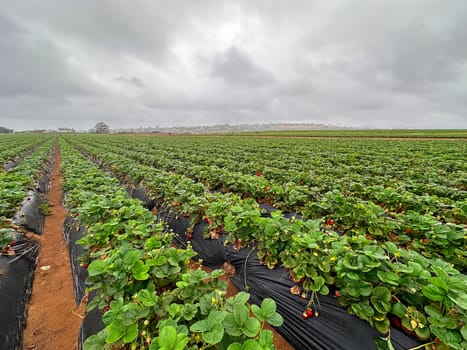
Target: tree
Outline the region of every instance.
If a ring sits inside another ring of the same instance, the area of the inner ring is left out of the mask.
[[[10,129],[4,127],[0,127],[0,133],[12,133],[13,131],[14,130]]]
[[[109,127],[106,123],[102,122],[98,122],[98,124],[97,122],[94,128],[95,132],[95,133],[102,134],[108,134],[110,131]]]

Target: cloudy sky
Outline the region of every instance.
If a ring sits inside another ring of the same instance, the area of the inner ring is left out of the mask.
[[[333,1],[293,0],[246,0],[242,1],[202,0],[171,1],[85,0],[76,1],[56,0],[26,1],[16,0],[0,7],[0,125],[15,129],[70,127],[89,130],[99,121],[107,122],[111,128],[132,127],[283,122],[319,122],[342,126],[380,128],[467,128],[467,1],[395,0],[349,0]]]

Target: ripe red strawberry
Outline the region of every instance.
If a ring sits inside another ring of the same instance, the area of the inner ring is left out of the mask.
[[[192,239],[193,235],[190,231],[188,234],[187,232],[187,239],[190,240]]]
[[[303,319],[307,319],[309,317],[306,311],[302,313],[302,317]]]
[[[421,241],[425,244],[429,243],[429,239],[424,239]]]
[[[332,219],[330,219],[326,221],[326,225],[333,225],[334,224],[334,220]]]
[[[406,228],[405,231],[405,233],[410,234],[412,232],[411,228]]]
[[[211,223],[210,219],[207,217],[206,216],[205,220],[208,225]]]
[[[336,290],[335,293],[335,297],[338,298],[340,297],[340,292]]]
[[[397,316],[393,315],[389,315],[389,319],[392,325],[399,328],[401,327],[401,322],[399,318]]]
[[[16,241],[12,241],[10,244],[10,246],[12,246],[16,245],[17,242]]]
[[[265,193],[266,192],[270,191],[270,187],[269,186],[265,186],[264,189]]]
[[[313,315],[313,310],[312,309],[308,309],[307,308],[306,313],[308,317],[312,317]]]
[[[88,268],[88,263],[82,263],[81,266],[86,269]]]
[[[190,216],[186,213],[184,213],[182,215],[184,218],[188,218]]]

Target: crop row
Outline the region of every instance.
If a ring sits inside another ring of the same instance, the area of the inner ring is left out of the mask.
[[[329,223],[332,228],[349,235],[365,235],[369,238],[384,242],[391,238],[397,245],[418,251],[427,257],[441,257],[461,269],[467,268],[464,231],[464,226],[451,223],[445,224],[429,213],[420,198],[410,198],[413,202],[421,205],[422,209],[403,212],[387,212],[373,201],[366,201],[354,196],[347,196],[335,190],[326,193],[318,199],[305,197],[306,209],[300,212],[306,218],[316,219],[320,218]],[[212,188],[189,177],[173,172],[171,166],[155,166],[154,159],[162,157],[152,157],[145,154],[110,145],[104,145],[85,142],[79,144],[96,158],[103,160],[120,174],[128,176],[134,185],[142,181],[148,185],[158,199],[180,204],[180,211],[194,218],[206,216],[206,203],[212,201]],[[241,194],[245,200],[245,190],[234,190],[242,186],[244,177],[223,171],[223,177],[228,179],[232,193]],[[279,191],[290,198],[299,192],[289,187],[269,183],[272,193]],[[462,205],[447,209],[447,213],[463,218],[467,217],[467,201]],[[210,211],[209,218],[215,223],[218,215],[222,216],[222,211],[214,212]],[[254,179],[254,185],[266,180],[257,176],[248,176]],[[181,171],[192,168],[198,166],[187,164]],[[204,173],[209,173],[210,168],[208,166]],[[256,200],[257,196],[247,196]],[[165,164],[162,160],[157,164]]]
[[[38,135],[10,135],[6,136],[0,136],[0,172],[4,171],[3,165],[6,165],[7,161],[11,161],[16,158],[22,156],[25,152],[30,151],[32,152],[35,147],[36,147],[46,140],[50,136]]]
[[[51,153],[51,149],[53,140],[49,139],[40,145],[34,153],[24,158],[20,164],[8,171],[0,173],[0,227],[8,226],[10,219],[18,209],[19,203],[26,197],[28,190],[34,189],[35,184],[39,177],[42,173],[44,165],[50,159]]]
[[[346,140],[260,139],[235,137],[229,138],[207,137],[158,138],[116,137],[98,138],[91,136],[86,136],[96,142],[118,144],[121,148],[140,150],[151,156],[160,154],[183,162],[190,161],[194,164],[211,165],[254,175],[260,170],[265,177],[280,180],[304,182],[307,186],[319,186],[323,184],[330,187],[323,190],[333,189],[341,183],[348,186],[349,182],[358,182],[365,185],[369,183],[382,185],[410,181],[417,183],[434,183],[456,188],[465,184],[465,174],[467,167],[463,161],[467,148],[467,143],[460,141],[416,141]],[[337,183],[333,180],[344,178]],[[273,171],[264,172],[270,167]]]
[[[205,349],[212,348],[233,350],[247,348],[274,349],[272,331],[262,329],[265,322],[278,326],[282,323],[282,318],[275,310],[275,302],[266,298],[260,306],[248,306],[248,294],[241,293],[234,297],[225,298],[225,282],[218,278],[224,273],[218,270],[209,273],[190,261],[195,254],[189,246],[186,250],[172,246],[172,234],[166,233],[162,224],[154,222],[153,214],[142,207],[140,201],[131,198],[122,186],[62,141],[62,170],[64,178],[65,204],[71,214],[86,227],[87,233],[78,243],[82,245],[87,253],[82,257],[82,266],[87,268],[89,290],[98,290],[97,294],[88,305],[88,310],[98,307],[104,311],[103,320],[105,327],[102,331],[88,338],[84,344],[84,349],[124,348],[129,349]]]
[[[308,204],[320,201],[326,193],[338,191],[347,197],[355,197],[361,201],[375,203],[380,206],[389,214],[413,212],[428,214],[442,221],[463,224],[467,223],[467,192],[460,190],[452,182],[450,187],[434,183],[431,177],[427,183],[413,183],[414,176],[411,174],[389,178],[387,175],[379,182],[371,172],[372,167],[367,164],[357,165],[365,171],[359,178],[354,177],[339,187],[339,182],[347,176],[356,174],[354,165],[341,164],[339,169],[333,168],[331,174],[320,169],[321,176],[316,176],[317,169],[316,164],[306,164],[306,168],[296,171],[292,158],[286,160],[290,168],[284,169],[264,165],[270,157],[265,156],[266,161],[261,161],[258,157],[247,154],[240,158],[226,155],[216,147],[216,154],[208,153],[204,156],[200,156],[196,148],[187,155],[190,143],[184,145],[184,150],[158,149],[154,152],[148,152],[147,149],[152,149],[151,144],[136,141],[132,145],[125,139],[110,138],[89,140],[99,147],[113,151],[118,148],[125,156],[166,171],[174,171],[203,183],[212,190],[231,191],[255,198],[262,201],[266,201],[284,210],[292,210],[310,218],[316,217],[316,209]],[[459,153],[455,153],[451,156],[460,156],[454,164],[451,158],[449,167],[458,169],[448,175],[460,186],[466,179],[467,169]],[[446,182],[446,172],[434,172],[436,176]],[[346,162],[357,163],[361,160],[347,155]],[[398,159],[398,167],[404,166],[406,162],[414,162],[406,156],[405,162]],[[305,180],[304,175],[309,174],[313,168],[312,178]],[[393,169],[397,168],[396,164],[386,164]],[[199,150],[203,154],[205,146]],[[442,162],[438,158],[437,166]],[[341,227],[342,231],[349,227]],[[422,164],[427,167],[432,164]],[[245,166],[251,168],[245,170]]]
[[[160,171],[108,152],[101,152],[85,143],[76,146],[89,153],[95,152],[94,158],[124,180],[136,184],[141,183],[150,190],[154,197],[172,204],[181,213],[189,213],[194,221],[201,215],[210,222],[211,238],[220,233],[227,233],[229,241],[239,245],[257,245],[261,259],[271,267],[279,263],[289,269],[292,276],[310,292],[312,300],[320,294],[328,294],[331,286],[339,291],[341,305],[347,307],[348,311],[367,321],[382,333],[388,332],[391,317],[398,317],[406,329],[427,340],[437,338],[443,343],[459,349],[466,345],[467,302],[465,292],[467,285],[466,277],[441,259],[427,259],[414,251],[401,248],[390,242],[378,242],[363,235],[339,236],[330,229],[323,232],[320,226],[320,220],[289,220],[279,211],[271,213],[271,217],[263,217],[257,202],[250,198],[243,199],[234,194],[211,193],[201,184],[176,174]],[[460,241],[464,239],[462,231],[455,230],[455,240]],[[464,254],[459,248],[456,254]]]

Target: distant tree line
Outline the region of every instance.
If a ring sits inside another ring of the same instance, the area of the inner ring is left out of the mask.
[[[97,122],[94,128],[95,133],[102,134],[107,134],[110,132],[110,128],[109,127],[106,123],[102,122]]]
[[[0,127],[0,133],[4,133],[2,134],[9,133],[13,133],[14,130],[6,128],[7,127]]]

